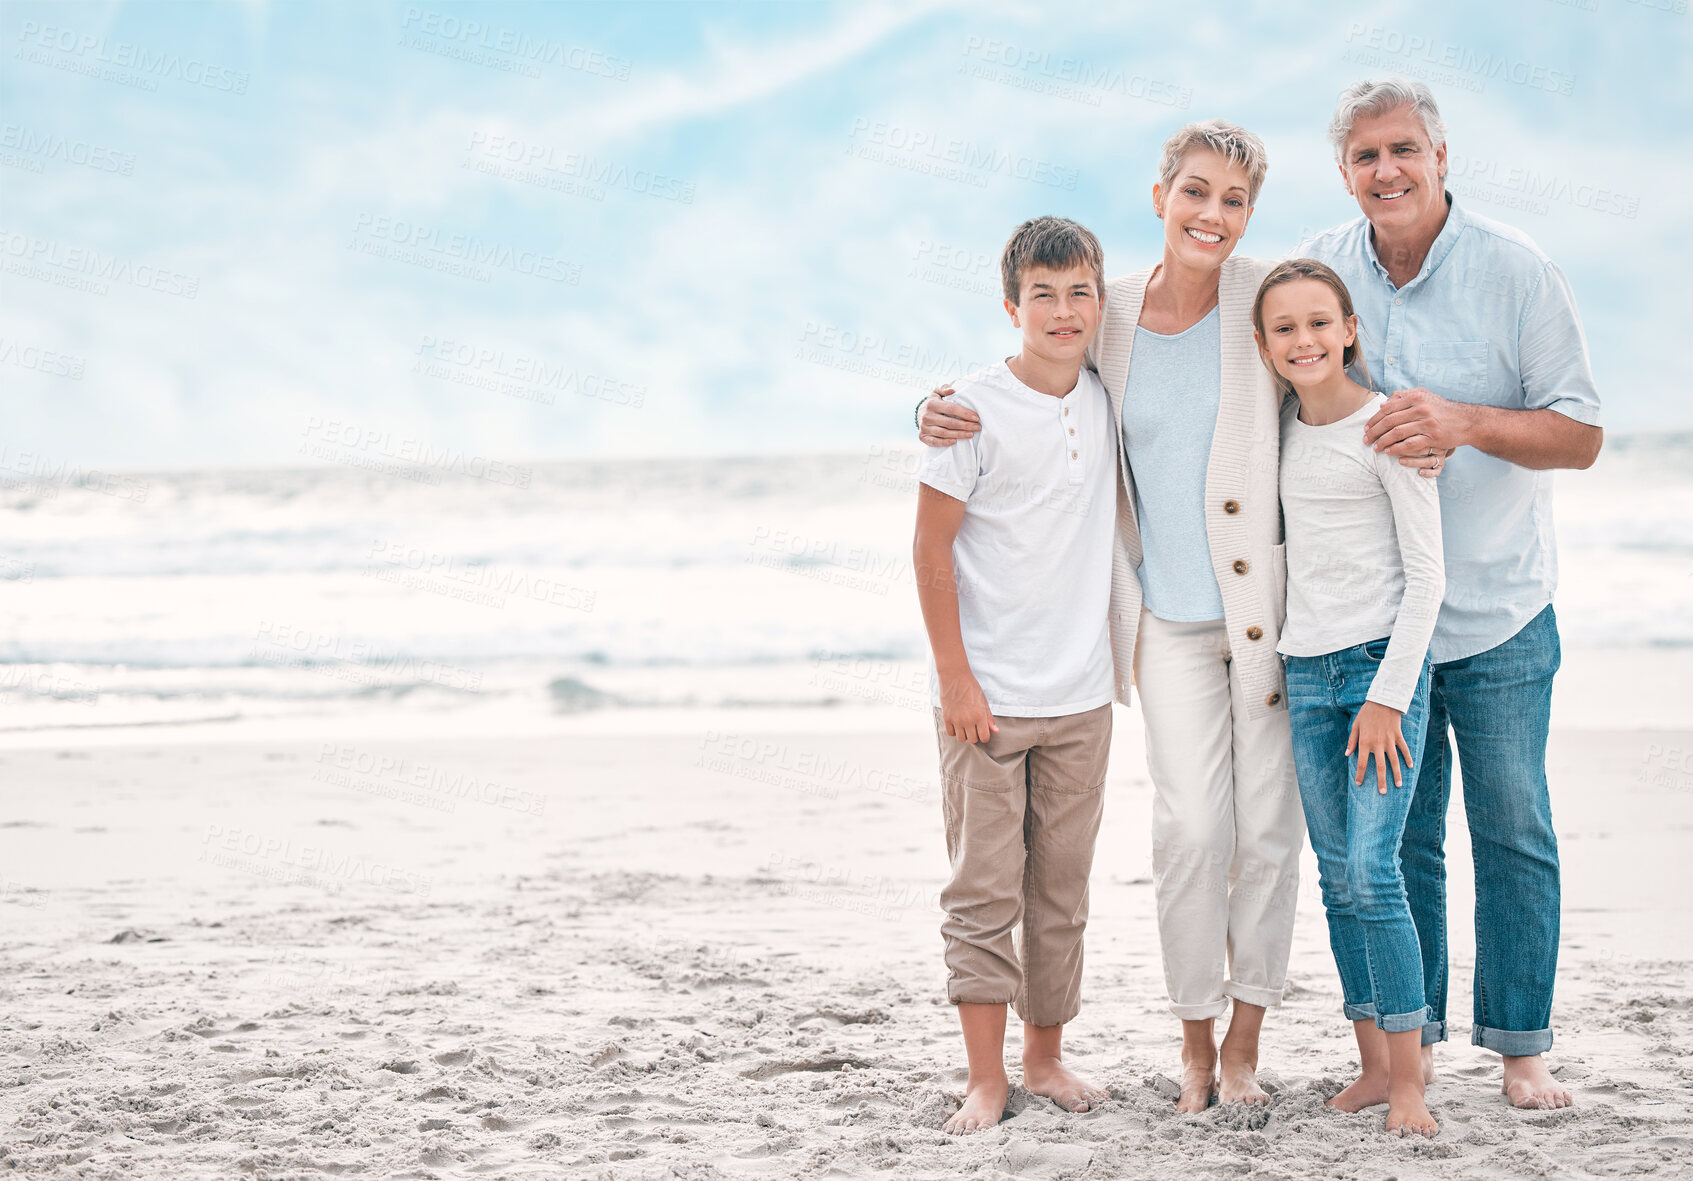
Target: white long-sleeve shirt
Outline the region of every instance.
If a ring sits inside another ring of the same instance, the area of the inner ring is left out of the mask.
[[[1387,636],[1391,640],[1366,698],[1402,712],[1411,702],[1440,610],[1444,589],[1440,503],[1437,482],[1364,444],[1365,425],[1386,399],[1377,393],[1359,411],[1335,423],[1315,427],[1300,422],[1293,403],[1284,416],[1279,480],[1287,553],[1287,616],[1276,651],[1293,656],[1319,656]]]

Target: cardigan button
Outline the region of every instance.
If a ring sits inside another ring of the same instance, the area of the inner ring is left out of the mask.
[[[1244,575],[1248,572],[1249,566],[1245,560],[1238,559],[1233,562],[1232,567],[1233,571],[1238,575]]]
[[[1251,626],[1246,631],[1246,635],[1249,640],[1256,641],[1261,639],[1263,635],[1262,629],[1256,626]]]
[[[1267,706],[1274,706],[1280,703],[1281,695],[1279,692],[1273,692],[1266,697],[1265,702]]]
[[[1224,513],[1232,515],[1238,513],[1241,507],[1237,501],[1231,499],[1225,501],[1223,505]]]

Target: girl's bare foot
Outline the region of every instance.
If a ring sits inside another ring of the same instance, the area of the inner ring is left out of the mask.
[[[1087,1112],[1110,1098],[1107,1091],[1073,1072],[1056,1057],[1024,1057],[1024,1085],[1030,1092],[1052,1099],[1059,1107],[1072,1112]]]
[[[953,1135],[966,1135],[985,1130],[998,1124],[1003,1116],[1008,1096],[1008,1078],[1002,1073],[996,1077],[970,1078],[965,1097],[959,1109],[943,1125],[943,1131]]]
[[[1438,1132],[1438,1125],[1427,1109],[1425,1097],[1420,1087],[1411,1086],[1402,1088],[1391,1088],[1388,1100],[1389,1106],[1386,1122],[1386,1130],[1391,1135],[1401,1136],[1409,1134],[1418,1134],[1432,1137]]]
[[[1554,1080],[1541,1055],[1519,1057],[1503,1056],[1504,1072],[1502,1089],[1515,1107],[1531,1109],[1553,1109],[1571,1106],[1574,1102],[1571,1093]]]
[[[1389,1081],[1386,1071],[1378,1073],[1366,1072],[1351,1084],[1327,1101],[1325,1105],[1349,1113],[1354,1113],[1368,1107],[1389,1101]]]
[[[1353,1022],[1361,1069],[1359,1078],[1328,1101],[1326,1105],[1345,1112],[1354,1113],[1368,1107],[1389,1101],[1389,1089],[1391,1078],[1387,1035],[1377,1029],[1372,1020],[1361,1020]]]

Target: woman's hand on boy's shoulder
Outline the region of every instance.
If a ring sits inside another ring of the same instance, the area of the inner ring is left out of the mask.
[[[981,430],[981,421],[972,408],[944,401],[956,391],[951,385],[942,385],[935,388],[922,407],[919,423],[919,441],[928,446],[952,446],[960,439],[971,438]]]

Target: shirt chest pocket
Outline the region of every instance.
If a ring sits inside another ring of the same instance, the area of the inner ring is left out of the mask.
[[[1420,385],[1445,398],[1471,403],[1488,402],[1488,345],[1484,342],[1434,342],[1421,345],[1418,355],[1418,368],[1411,376]]]

